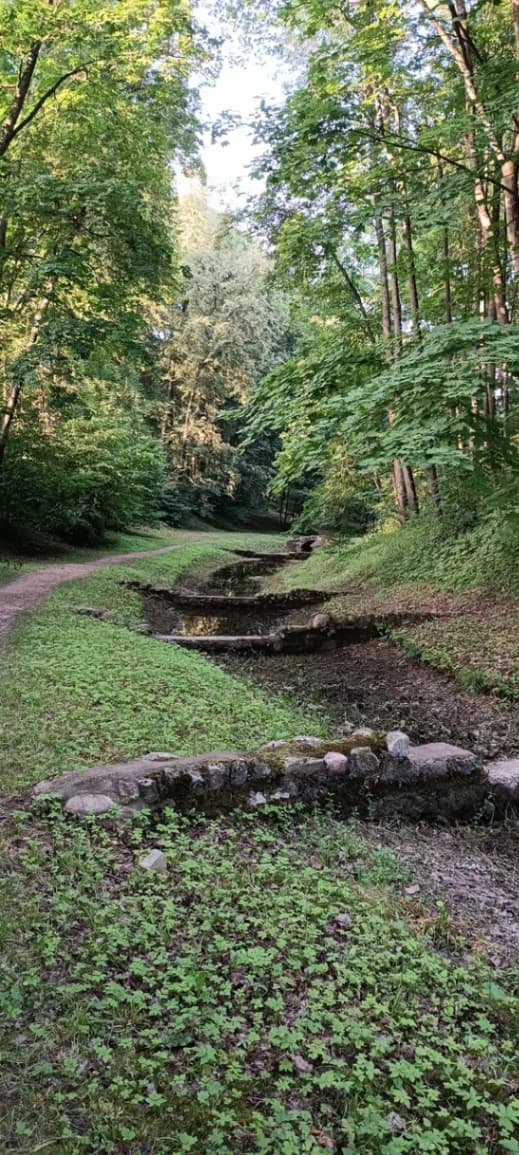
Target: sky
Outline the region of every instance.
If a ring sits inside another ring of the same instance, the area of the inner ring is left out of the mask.
[[[253,182],[248,170],[262,150],[261,146],[253,144],[253,129],[245,125],[230,130],[226,138],[212,143],[209,129],[205,134],[202,158],[207,175],[207,183],[213,203],[219,202],[218,207],[233,207],[258,188],[258,182]],[[250,121],[263,98],[270,102],[279,102],[283,94],[283,85],[277,74],[279,67],[279,61],[261,62],[250,60],[245,65],[225,64],[216,85],[203,91],[203,115],[204,121],[218,118],[225,111],[240,114],[244,121]]]
[[[248,49],[245,62],[237,63],[240,47],[237,37],[229,36],[227,29],[226,44],[223,54],[223,65],[218,78],[214,84],[203,84],[201,92],[203,122],[209,125],[217,120],[226,112],[239,116],[243,122],[249,122],[257,111],[263,98],[269,103],[279,103],[283,97],[287,80],[282,63],[278,57],[270,57],[262,50]],[[252,193],[261,191],[261,182],[253,181],[248,171],[253,162],[262,152],[261,146],[253,144],[253,130],[245,124],[230,130],[226,136],[212,143],[210,128],[204,133],[202,159],[207,176],[207,188],[210,200],[216,209],[238,209]],[[207,10],[205,0],[201,0],[196,7],[199,22],[207,24],[212,32],[221,33],[222,29],[216,25]]]

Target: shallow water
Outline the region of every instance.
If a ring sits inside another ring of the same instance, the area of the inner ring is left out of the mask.
[[[275,605],[270,609],[263,606],[256,612],[250,607],[231,607],[232,598],[241,595],[248,595],[260,593],[264,578],[279,568],[280,563],[271,560],[249,559],[236,562],[222,568],[209,577],[190,587],[197,592],[209,595],[223,595],[229,598],[229,611],[201,613],[190,608],[176,606],[170,599],[164,599],[157,595],[143,595],[144,618],[154,633],[184,636],[237,636],[264,635],[276,632],[287,621],[289,610],[281,612]],[[282,564],[293,564],[288,560]]]

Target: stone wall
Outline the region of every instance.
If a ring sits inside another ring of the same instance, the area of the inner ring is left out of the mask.
[[[40,783],[34,790],[35,799],[50,794],[60,798],[67,812],[78,814],[104,813],[116,807],[123,818],[144,807],[158,808],[167,805],[184,810],[199,809],[212,814],[238,807],[259,807],[333,798],[345,814],[355,811],[381,817],[399,815],[413,819],[472,815],[484,802],[488,786],[481,766],[473,753],[441,742],[412,747],[404,734],[379,735],[362,729],[349,738],[324,742],[317,738],[303,737],[287,742],[275,742],[253,752],[215,752],[193,757],[177,757],[170,753],[153,752],[137,760],[82,770]]]

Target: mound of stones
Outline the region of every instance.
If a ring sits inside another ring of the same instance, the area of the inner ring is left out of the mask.
[[[68,813],[80,816],[116,812],[124,818],[141,809],[169,806],[184,810],[199,809],[211,814],[246,807],[256,808],[333,798],[344,813],[367,813],[375,817],[401,816],[414,820],[422,818],[449,818],[474,815],[484,805],[490,791],[488,776],[474,753],[442,742],[413,746],[401,731],[382,735],[370,730],[359,730],[348,738],[328,741],[306,735],[289,741],[276,741],[252,752],[215,752],[192,757],[179,757],[167,752],[152,752],[139,759],[70,772],[58,778],[41,782],[34,790],[35,800],[50,795],[59,798]]]

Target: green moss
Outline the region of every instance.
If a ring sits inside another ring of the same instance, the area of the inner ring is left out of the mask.
[[[266,746],[262,746],[251,752],[249,756],[259,757],[275,768],[282,769],[287,757],[299,757],[321,758],[331,751],[346,755],[350,754],[352,750],[362,746],[377,751],[386,749],[386,738],[385,734],[374,732],[372,736],[361,735],[357,736],[353,735],[345,738],[329,739],[323,739],[311,747],[303,741],[291,740],[284,742],[282,746],[273,749]]]

